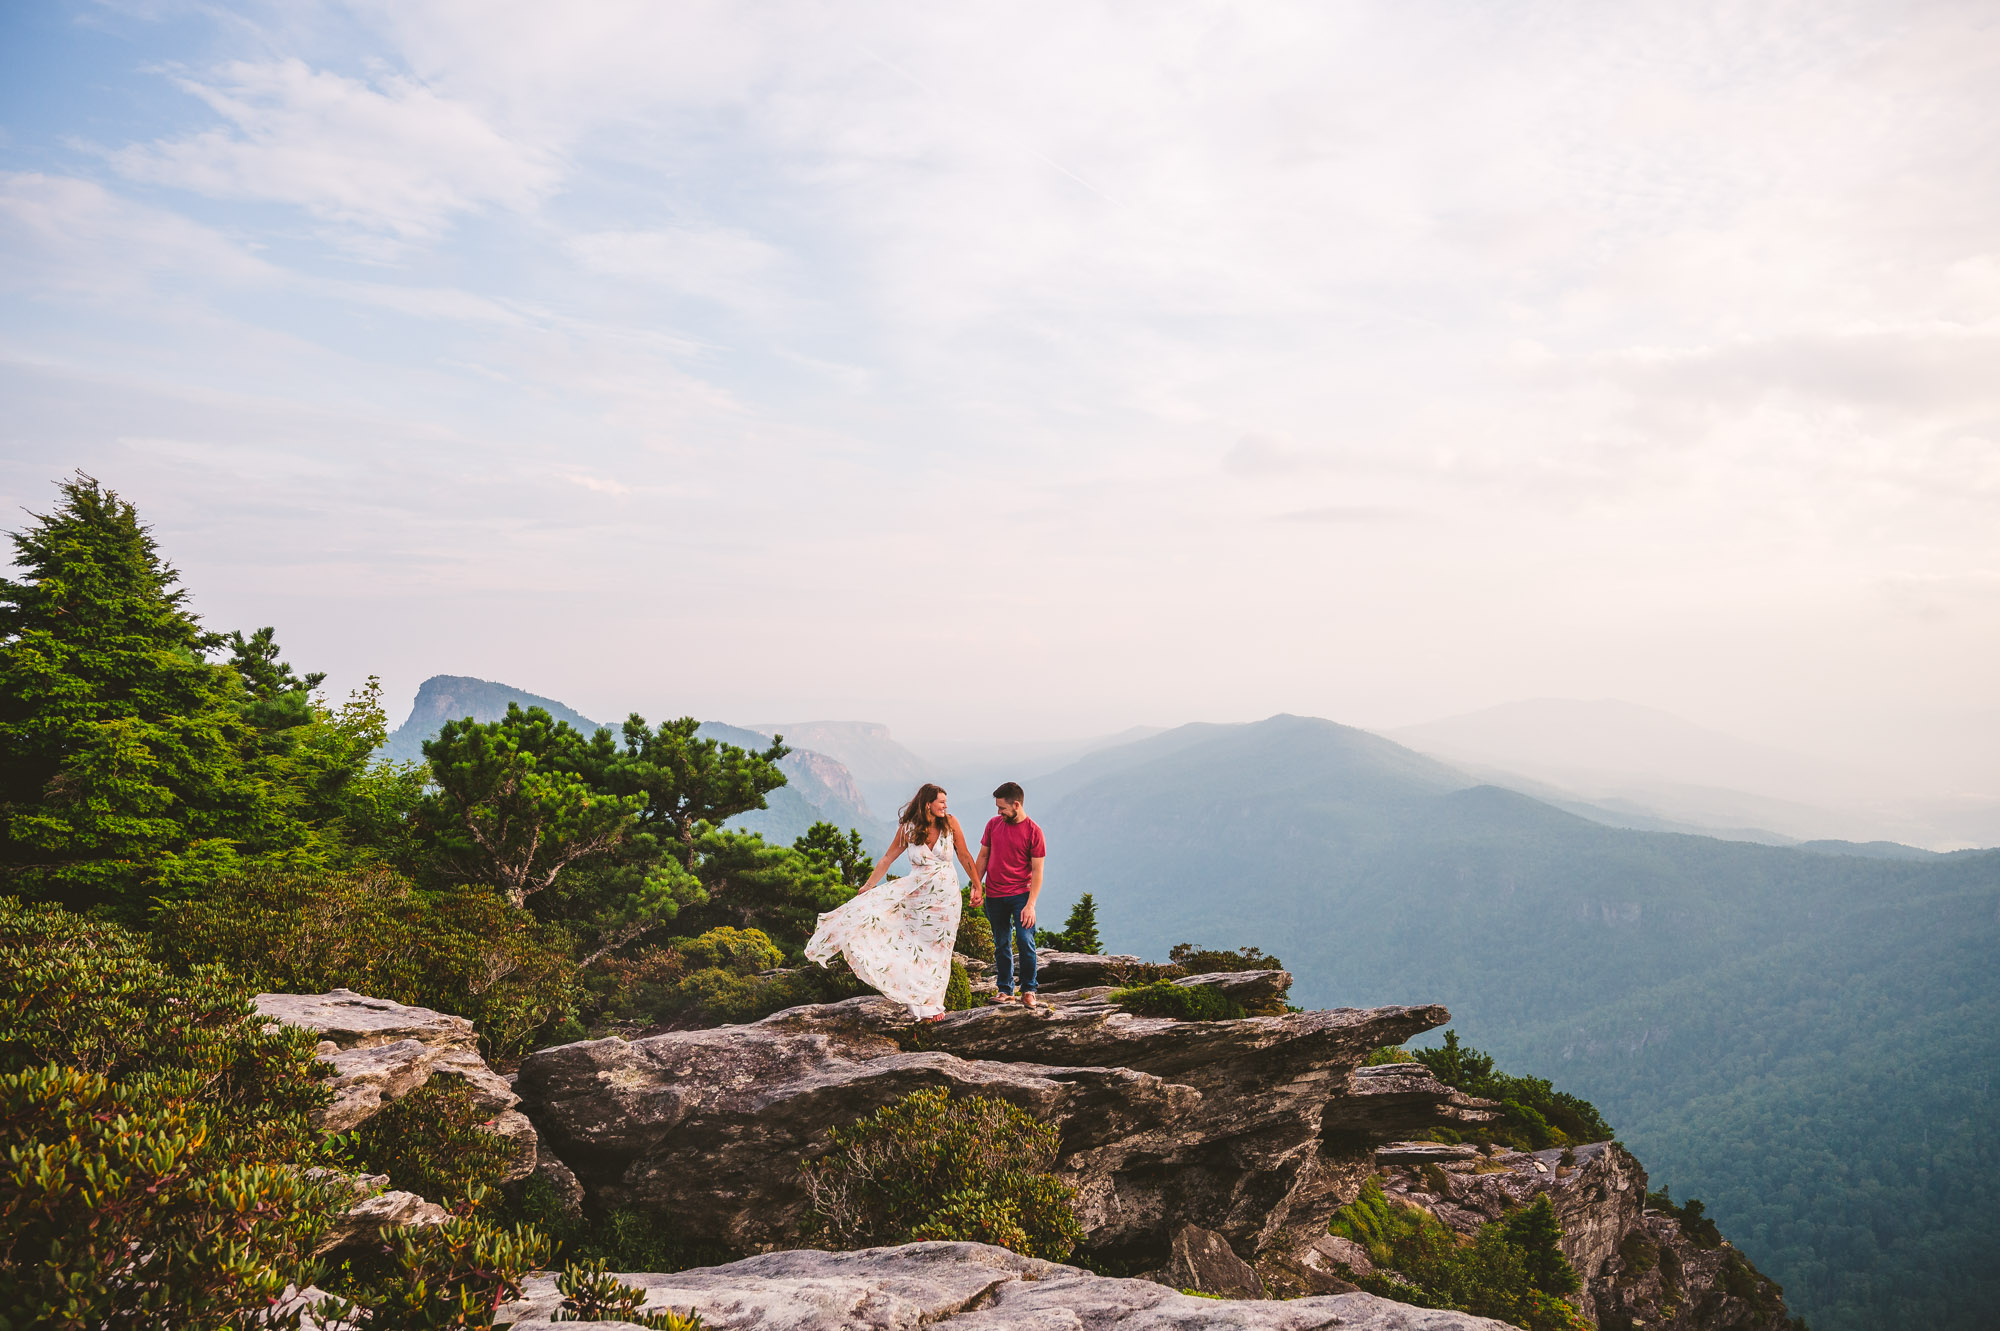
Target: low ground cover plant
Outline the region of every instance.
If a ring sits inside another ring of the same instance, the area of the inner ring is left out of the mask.
[[[1165,979],[1156,979],[1115,990],[1108,998],[1112,1003],[1136,1015],[1171,1018],[1186,1021],[1204,1021],[1238,1019],[1248,1015],[1244,1007],[1218,989],[1208,985],[1181,985]]]
[[[912,1092],[846,1128],[834,1130],[827,1152],[801,1164],[802,1182],[811,1201],[814,1237],[839,1250],[934,1239],[988,1242],[1034,1257],[1059,1261],[1068,1256],[1083,1234],[1073,1210],[1073,1191],[1052,1174],[1059,1141],[1056,1130],[1006,1102],[984,1097],[954,1098],[942,1088]]]

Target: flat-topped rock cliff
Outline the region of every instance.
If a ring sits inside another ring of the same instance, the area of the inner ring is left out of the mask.
[[[973,1009],[921,1027],[897,1004],[873,997],[785,1010],[754,1024],[578,1043],[539,1051],[524,1061],[515,1089],[551,1148],[576,1174],[591,1205],[657,1208],[676,1216],[690,1238],[751,1252],[796,1243],[807,1214],[797,1163],[823,1149],[827,1133],[919,1088],[939,1087],[1006,1100],[1055,1125],[1060,1135],[1058,1174],[1075,1189],[1088,1252],[1139,1267],[1164,1266],[1174,1234],[1189,1222],[1222,1234],[1243,1256],[1319,1231],[1372,1167],[1372,1148],[1386,1137],[1481,1121],[1487,1109],[1426,1075],[1387,1079],[1356,1073],[1368,1052],[1445,1023],[1449,1013],[1437,1006],[1334,1010],[1204,1023],[1134,1016],[1094,989],[1053,995],[1039,1012],[1010,1006]]]

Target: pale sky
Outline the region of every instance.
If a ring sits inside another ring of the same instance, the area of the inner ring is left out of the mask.
[[[2000,6],[1981,3],[1048,4],[22,3],[0,12],[0,502],[45,509],[54,479],[81,466],[137,502],[216,628],[275,625],[291,659],[343,689],[378,673],[398,714],[428,674],[477,674],[561,698],[590,715],[874,718],[910,738],[1060,736],[1295,711],[1381,728],[1536,696],[1622,697],[1753,738],[1807,747],[1836,730],[1894,748],[1912,716],[1941,734],[2000,700]]]

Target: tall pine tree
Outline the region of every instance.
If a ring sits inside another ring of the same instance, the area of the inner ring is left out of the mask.
[[[19,580],[0,578],[0,879],[8,891],[136,917],[150,895],[199,864],[234,855],[231,837],[258,803],[258,787],[245,773],[243,754],[252,737],[242,715],[234,673],[203,658],[218,643],[187,610],[176,572],[162,560],[133,507],[88,475],[60,483],[61,504],[12,537]]]

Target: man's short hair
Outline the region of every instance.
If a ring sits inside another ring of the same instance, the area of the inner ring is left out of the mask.
[[[1022,788],[1017,782],[1009,781],[1003,783],[993,791],[992,797],[997,800],[1004,800],[1020,802],[1024,800],[1024,793]]]

